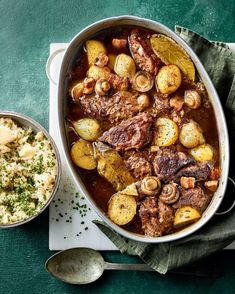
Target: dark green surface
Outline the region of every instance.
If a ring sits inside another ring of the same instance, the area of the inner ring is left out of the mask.
[[[30,115],[48,128],[48,83],[44,70],[48,54],[49,42],[67,42],[81,29],[87,25],[99,19],[113,15],[130,14],[150,18],[161,22],[173,29],[175,24],[186,26],[211,39],[230,42],[235,41],[235,2],[231,0],[222,5],[222,1],[153,1],[127,1],[99,1],[7,1],[1,0],[0,9],[0,110],[14,110]],[[44,261],[52,254],[48,249],[48,215],[46,211],[41,217],[31,223],[18,228],[0,231],[0,293],[114,293],[133,293],[137,292],[174,293],[235,293],[235,252],[224,252],[212,257],[218,260],[219,266],[224,268],[224,276],[216,280],[212,279],[173,276],[161,276],[155,273],[119,272],[106,273],[101,280],[90,286],[72,286],[61,283],[47,275],[43,268]],[[138,259],[123,256],[118,253],[105,253],[106,260],[116,262],[138,262]]]

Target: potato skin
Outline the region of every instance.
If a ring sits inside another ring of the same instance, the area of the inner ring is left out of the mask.
[[[109,76],[111,71],[110,70],[108,67],[104,67],[102,68],[95,65],[92,65],[88,70],[87,74],[88,78],[92,78],[97,81],[98,80],[101,78],[105,79],[107,80]]]
[[[108,56],[109,58],[108,67],[112,70],[114,70],[115,63],[117,55],[113,54],[109,54]]]
[[[128,169],[127,169],[125,164],[122,158],[118,152],[116,150],[101,142],[95,142],[93,143],[95,159],[97,160],[97,170],[99,174],[103,177],[109,182],[110,182],[116,191],[119,191],[124,189],[135,181]]]
[[[137,205],[135,198],[135,197],[118,193],[117,193],[112,196],[112,197],[109,202],[108,207],[108,215],[111,220],[116,224],[120,226],[124,225],[130,222],[134,217],[136,213]]]
[[[87,40],[85,44],[86,49],[87,53],[88,61],[89,66],[90,66],[94,64],[96,59],[99,55],[101,53],[106,53],[106,50],[102,42],[101,42],[97,40]]]
[[[180,227],[188,225],[191,223],[195,222],[200,219],[201,215],[196,209],[191,207],[192,206],[185,206],[183,207],[178,209],[175,214],[174,223],[174,227]]]
[[[72,161],[78,166],[84,169],[91,170],[95,169],[97,165],[97,163],[94,157],[94,153],[93,148],[91,143],[82,139],[78,140],[80,141],[75,142],[75,144],[73,144],[70,152]]]
[[[184,124],[181,129],[179,137],[180,143],[187,148],[193,148],[201,144],[205,143],[205,140],[200,127],[196,122],[192,121],[188,123],[186,123]]]
[[[121,77],[126,77],[131,79],[135,74],[136,72],[136,66],[134,60],[129,55],[122,53],[123,54],[119,54],[116,58],[114,68],[115,73],[119,75]]]
[[[214,158],[214,152],[212,147],[208,144],[203,144],[191,149],[189,153],[193,156],[195,160],[199,162],[212,161]]]
[[[101,134],[100,126],[98,122],[94,119],[88,118],[83,118],[73,123],[73,126],[75,130],[82,139],[89,141],[95,141]]]
[[[157,129],[156,130],[156,134],[154,140],[154,144],[161,147],[165,147],[169,146],[173,144],[177,141],[178,137],[178,127],[176,123],[172,120],[168,118],[158,118],[155,124]]]
[[[164,66],[160,69],[155,81],[156,85],[156,88],[163,94],[170,94],[174,92],[178,89],[181,84],[182,80],[182,77],[181,72],[178,66],[171,64],[170,65]]]
[[[133,183],[129,185],[123,190],[119,192],[122,194],[132,196],[139,196],[139,195],[138,191],[136,187],[136,183]]]

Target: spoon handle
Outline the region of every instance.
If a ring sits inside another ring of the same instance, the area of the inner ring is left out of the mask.
[[[127,264],[111,263],[105,262],[105,269],[108,270],[125,270],[142,271],[154,271],[153,269],[146,264]]]
[[[193,276],[204,277],[218,277],[222,275],[222,270],[215,267],[213,263],[212,265],[196,266],[190,266],[172,271],[168,272],[172,274],[177,274]],[[156,271],[146,264],[127,264],[111,263],[105,262],[105,270],[123,270],[144,271]]]

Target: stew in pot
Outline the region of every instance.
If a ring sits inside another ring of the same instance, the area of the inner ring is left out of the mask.
[[[102,31],[87,41],[79,48],[71,66],[66,96],[67,106],[66,121],[68,128],[68,141],[71,152],[71,157],[87,189],[95,201],[114,223],[132,232],[156,237],[172,233],[198,221],[209,204],[217,188],[220,174],[219,161],[219,146],[217,128],[213,108],[208,97],[208,93],[197,72],[192,61],[183,48],[170,38],[164,35],[138,27],[123,26]]]

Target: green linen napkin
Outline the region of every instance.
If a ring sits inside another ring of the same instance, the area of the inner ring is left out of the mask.
[[[121,236],[114,231],[106,224],[100,221],[94,221],[99,228],[119,249],[122,253],[126,253],[132,255],[137,255],[147,264],[160,273],[164,274],[171,270],[184,266],[201,258],[209,255],[229,245],[235,238],[235,209],[227,215],[215,217],[205,226],[195,233],[185,238],[172,242],[160,244],[148,244],[127,239]],[[216,88],[219,95],[226,114],[228,125],[230,129],[230,134],[234,139],[235,119],[235,54],[230,50],[226,44],[217,42],[211,42],[190,30],[177,26],[175,30],[193,49],[204,65]],[[230,137],[230,142],[234,142],[234,140]]]

